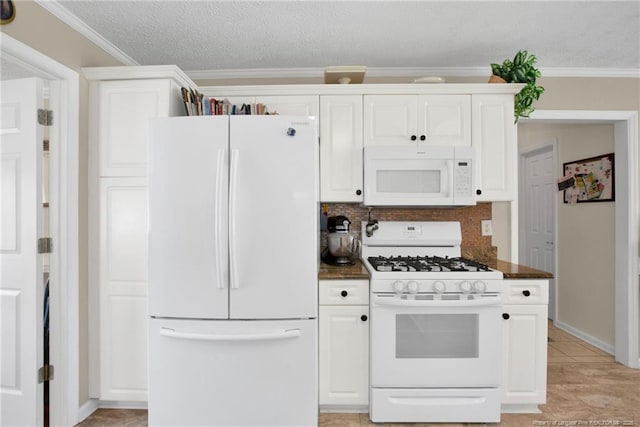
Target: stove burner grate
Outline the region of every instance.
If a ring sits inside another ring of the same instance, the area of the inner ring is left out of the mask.
[[[418,256],[414,257],[408,256],[394,256],[388,257],[379,256],[375,257],[368,257],[369,263],[373,266],[376,271],[387,272],[465,272],[492,271],[487,265],[462,257],[456,257]]]

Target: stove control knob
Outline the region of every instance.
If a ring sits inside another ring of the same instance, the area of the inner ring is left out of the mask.
[[[415,281],[409,281],[407,284],[407,290],[411,293],[417,293],[419,289],[419,284]]]
[[[446,291],[446,287],[445,282],[444,282],[440,280],[439,281],[435,281],[433,284],[433,288],[436,293],[443,293]]]
[[[459,285],[460,291],[466,294],[466,293],[470,293],[472,288],[472,284],[468,281],[462,281]]]
[[[478,293],[482,293],[486,292],[487,288],[486,282],[479,280],[474,282],[473,283],[472,285],[474,292]]]
[[[392,283],[392,286],[393,288],[396,293],[400,293],[404,292],[405,288],[405,283],[402,281],[396,281]]]

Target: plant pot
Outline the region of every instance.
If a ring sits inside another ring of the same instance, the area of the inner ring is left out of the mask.
[[[504,79],[500,77],[495,75],[491,75],[490,79],[489,79],[488,83],[508,83]]]

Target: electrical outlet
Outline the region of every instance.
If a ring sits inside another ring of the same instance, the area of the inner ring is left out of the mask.
[[[481,220],[481,232],[482,236],[491,236],[492,234],[492,221],[490,220]]]

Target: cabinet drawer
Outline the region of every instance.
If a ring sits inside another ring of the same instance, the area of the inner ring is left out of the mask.
[[[321,280],[319,283],[319,305],[369,305],[369,280]]]
[[[548,280],[505,280],[503,287],[503,304],[548,304]]]

